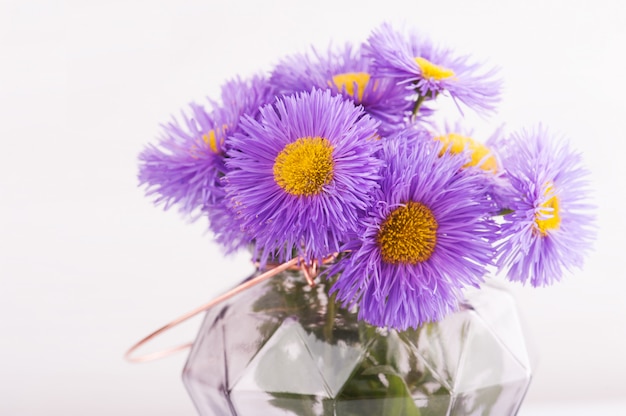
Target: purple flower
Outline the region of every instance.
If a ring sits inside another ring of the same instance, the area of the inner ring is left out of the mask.
[[[329,275],[340,273],[332,290],[337,292],[338,299],[348,305],[358,304],[360,318],[374,325],[404,329],[439,320],[449,312],[456,309],[463,287],[477,286],[482,282],[486,266],[492,264],[494,251],[491,243],[495,238],[498,229],[489,216],[492,205],[483,191],[484,175],[476,169],[460,169],[466,160],[446,153],[440,156],[441,145],[431,140],[424,140],[424,133],[411,132],[388,139],[383,145],[382,156],[387,165],[383,170],[380,189],[375,190],[369,210],[360,220],[359,237],[347,243],[343,250],[350,251],[329,271]]]
[[[222,105],[233,113],[234,117],[237,122],[241,116],[247,115],[257,119],[261,107],[274,102],[278,93],[268,80],[264,77],[256,75],[248,80],[242,79],[238,77],[226,82],[221,89],[221,97]],[[229,135],[239,131],[235,125]]]
[[[225,155],[228,144],[228,137],[239,130],[238,122],[242,114],[257,118],[260,106],[270,103],[274,100],[273,90],[265,79],[257,76],[248,80],[234,79],[223,85],[221,92],[221,104],[209,100],[211,111],[195,103],[190,104],[191,115],[182,114],[182,121],[173,120],[165,125],[158,145],[148,145],[139,156],[140,161],[139,180],[141,185],[147,185],[147,195],[155,195],[155,204],[164,204],[165,210],[176,204],[184,214],[196,213],[194,219],[198,217],[199,213],[209,211],[210,228],[216,235],[218,241],[224,243],[229,250],[235,247],[235,243],[241,240],[239,228],[225,210],[224,199],[225,193],[221,179],[226,173]]]
[[[373,75],[393,78],[410,90],[417,92],[417,98],[414,109],[417,110],[423,100],[433,99],[440,93],[448,93],[452,98],[461,102],[473,109],[483,111],[493,111],[499,99],[500,89],[500,81],[494,78],[497,72],[495,68],[480,74],[481,65],[471,62],[468,56],[456,56],[449,50],[436,47],[430,40],[412,33],[407,36],[395,30],[388,24],[384,24],[372,32],[365,47],[366,55],[372,58]]]
[[[513,281],[530,282],[534,287],[548,285],[560,280],[564,271],[582,267],[584,258],[591,248],[591,244],[595,236],[593,209],[586,201],[589,192],[588,173],[582,166],[581,154],[571,150],[566,142],[553,140],[545,129],[540,126],[535,129],[512,135],[508,142],[502,142],[500,152],[510,186],[502,198],[512,212],[504,217],[502,228],[503,239],[498,247],[498,266],[508,272],[508,278]]]
[[[441,142],[443,146],[441,153],[447,151],[453,155],[464,158],[466,162],[462,169],[479,169],[483,172],[484,182],[484,191],[493,202],[493,214],[497,215],[504,207],[501,196],[508,186],[496,146],[502,139],[502,127],[497,128],[485,141],[474,139],[472,132],[458,123],[453,126],[447,125],[437,133],[431,133],[434,140]]]
[[[257,119],[260,114],[260,107],[273,103],[276,98],[276,92],[266,78],[259,76],[253,76],[250,80],[244,80],[237,78],[229,81],[222,86],[221,93],[221,100],[224,107],[231,109],[236,120],[229,130],[224,145],[224,153],[226,153],[230,145],[230,135],[241,132],[239,121],[242,116],[247,116]],[[225,192],[223,178],[227,171],[226,166],[220,176],[220,181],[216,190],[221,197],[214,202],[206,204],[203,209],[208,215],[210,227],[214,234],[216,241],[224,246],[228,253],[251,243],[251,237],[243,231],[243,226],[239,219],[226,200],[224,200]]]
[[[466,157],[467,161],[463,168],[476,167],[488,172],[495,174],[498,170],[498,165],[497,156],[490,148],[487,143],[492,139],[490,138],[485,143],[472,137],[472,133],[463,128],[458,123],[454,127],[446,126],[441,133],[434,133],[433,139],[443,144],[442,152],[448,151],[449,153]]]
[[[349,99],[362,106],[369,115],[381,121],[379,128],[381,135],[385,135],[404,124],[413,104],[408,99],[406,89],[398,85],[396,81],[388,78],[375,78],[371,76],[370,59],[363,56],[359,48],[354,48],[349,44],[340,49],[329,50],[325,55],[313,50],[312,56],[305,54],[298,54],[284,58],[275,68],[270,79],[272,84],[281,92],[287,95],[304,91],[309,91],[313,88],[322,89],[329,89],[335,94],[341,94],[344,98]]]
[[[234,120],[228,112],[219,109],[211,113],[198,104],[190,104],[191,116],[183,115],[182,123],[174,119],[168,124],[163,126],[163,131],[158,145],[148,145],[139,156],[140,161],[139,180],[141,185],[147,184],[146,195],[156,195],[155,203],[164,205],[166,210],[176,203],[184,214],[189,214],[209,203],[214,203],[224,195],[219,190],[219,176],[225,171],[223,149],[227,131]]]
[[[348,233],[355,229],[359,212],[367,208],[370,189],[376,188],[381,162],[374,156],[381,142],[375,139],[377,123],[350,102],[326,92],[314,90],[310,93],[301,93],[278,100],[273,106],[263,107],[258,121],[246,116],[242,119],[241,126],[243,133],[232,136],[227,165],[229,171],[226,175],[228,198],[238,213],[244,228],[253,238],[264,259],[275,254],[282,260],[290,258],[294,249],[307,259],[320,258],[337,251]]]

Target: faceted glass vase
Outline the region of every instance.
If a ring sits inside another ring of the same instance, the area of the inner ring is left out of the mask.
[[[256,416],[260,415],[355,416],[516,415],[531,380],[531,363],[513,297],[505,290],[489,284],[468,293],[458,312],[449,315],[440,322],[424,325],[415,330],[400,331],[377,328],[357,320],[357,312],[341,308],[328,293],[330,282],[309,287],[300,272],[287,271],[241,293],[207,312],[183,371],[183,380],[200,416]]]

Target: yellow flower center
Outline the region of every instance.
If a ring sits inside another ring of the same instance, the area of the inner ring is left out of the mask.
[[[361,101],[363,97],[364,91],[370,79],[370,74],[363,72],[351,72],[347,73],[339,74],[333,76],[332,81],[339,91],[341,91],[345,88],[346,93],[354,98],[355,92],[355,86],[356,84],[358,101]],[[332,86],[330,83],[329,81],[329,85]]]
[[[440,80],[452,77],[456,74],[450,69],[434,64],[427,60],[421,57],[417,57],[413,59],[421,69],[422,77],[426,79],[431,79]]]
[[[470,138],[456,133],[448,133],[450,134],[435,137],[434,139],[442,142],[444,146],[439,156],[442,156],[446,150],[453,154],[459,154],[468,149],[471,155],[471,160],[462,167],[477,166],[486,171],[489,171],[495,173],[497,170],[497,162],[495,157],[487,147],[481,143]]]
[[[559,213],[559,201],[556,195],[552,195],[547,201],[540,205],[540,209],[536,212],[535,216],[536,230],[543,236],[547,235],[548,230],[555,230],[559,228],[561,220]],[[553,191],[552,185],[548,184],[544,193],[545,196],[550,195]]]
[[[223,145],[224,140],[223,137],[220,140],[218,145],[217,136],[214,129],[201,136],[206,145],[207,144],[214,153],[218,153]],[[227,129],[228,129],[228,125],[224,124],[222,127],[221,135],[223,136]]]
[[[382,224],[377,236],[377,242],[380,248],[383,261],[393,264],[415,264],[428,260],[434,251],[436,244],[436,235],[438,224],[431,210],[423,204],[412,201],[392,211]]]
[[[298,196],[308,196],[320,193],[325,185],[329,184],[333,178],[334,161],[332,157],[333,148],[329,140],[321,137],[304,137],[286,145],[276,158],[273,167],[274,179],[278,185],[290,194]]]

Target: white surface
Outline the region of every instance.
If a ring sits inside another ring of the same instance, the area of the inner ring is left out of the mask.
[[[515,288],[542,359],[521,415],[626,414],[623,404],[611,409],[611,402],[626,397],[626,366],[624,250],[625,109],[624,46],[626,3],[615,1],[483,1],[479,2],[353,1],[247,1],[243,2],[193,1],[82,1],[34,2],[0,1],[0,399],[0,415],[53,415],[191,415],[195,412],[179,378],[185,354],[155,363],[134,365],[122,361],[122,353],[141,336],[240,280],[251,271],[245,256],[223,259],[201,222],[189,226],[174,213],[155,209],[136,186],[137,153],[158,134],[158,125],[190,101],[214,94],[225,79],[268,68],[283,55],[303,50],[311,43],[323,48],[329,42],[360,41],[383,19],[418,27],[439,41],[501,66],[507,87],[499,115],[488,121],[471,118],[481,133],[506,120],[512,128],[542,121],[572,139],[594,172],[600,230],[597,246],[584,271],[549,289]],[[197,322],[173,335],[169,341],[193,337]]]
[[[591,400],[582,402],[554,402],[556,403],[547,402],[537,404],[535,403],[526,403],[519,411],[518,416],[587,416],[591,415],[612,416],[621,416],[626,415],[626,401],[612,401],[608,400],[599,402]]]

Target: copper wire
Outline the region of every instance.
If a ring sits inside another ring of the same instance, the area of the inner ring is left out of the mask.
[[[301,269],[305,278],[307,282],[311,287],[315,287],[314,277],[315,279],[315,271],[311,270],[313,268],[303,263],[301,265]]]
[[[315,284],[314,280],[318,272],[318,262],[314,260],[311,264],[307,264],[300,256],[278,265],[274,264],[267,264],[271,268],[263,273],[239,285],[223,294],[200,306],[182,315],[146,336],[131,347],[125,354],[125,359],[135,363],[151,361],[168,356],[176,352],[184,350],[192,346],[192,343],[183,344],[155,352],[134,357],[133,354],[137,350],[159,335],[222,302],[227,300],[243,291],[260,283],[282,272],[290,269],[295,270],[302,270],[306,280],[313,287]],[[322,263],[325,264],[333,260],[337,256],[334,254],[323,259]]]

